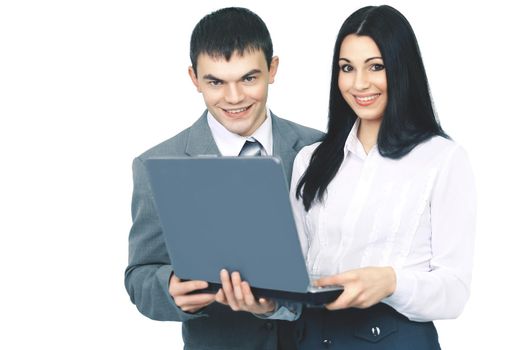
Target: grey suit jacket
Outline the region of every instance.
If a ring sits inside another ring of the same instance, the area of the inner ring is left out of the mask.
[[[168,291],[169,280],[172,270],[162,231],[145,170],[144,160],[151,157],[164,156],[178,156],[219,155],[219,151],[215,143],[208,125],[205,113],[190,127],[172,138],[156,146],[133,160],[133,177],[134,185],[132,201],[132,225],[129,237],[129,262],[125,274],[125,285],[132,301],[141,313],[152,319],[159,320],[183,321],[182,331],[185,349],[277,349],[277,321],[260,319],[247,312],[235,312],[222,304],[214,303],[195,314],[186,313],[176,306]],[[324,135],[316,130],[305,127],[272,115],[273,153],[281,158],[289,183],[294,159],[300,149],[319,140]]]

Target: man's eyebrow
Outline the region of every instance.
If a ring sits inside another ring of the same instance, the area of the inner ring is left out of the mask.
[[[207,74],[203,76],[203,79],[208,80],[221,81],[223,80],[216,77],[211,74]]]
[[[252,75],[258,74],[262,72],[261,71],[260,69],[254,69],[250,71],[242,76],[241,80],[242,80]]]
[[[241,80],[243,80],[250,76],[261,73],[261,70],[259,69],[254,69],[244,74],[241,78]],[[220,81],[222,82],[223,80],[214,76],[215,75],[209,74],[207,74],[203,76],[203,79],[207,80]]]

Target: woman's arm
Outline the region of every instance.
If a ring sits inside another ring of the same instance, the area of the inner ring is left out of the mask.
[[[382,301],[414,321],[427,321],[457,317],[463,309],[469,295],[472,266],[475,228],[475,189],[472,171],[466,153],[457,146],[439,173],[430,200],[432,257],[427,271],[415,271],[394,267],[369,267],[352,270],[318,280],[317,285],[322,286],[336,284],[345,286],[345,291],[337,300],[326,307],[330,309],[339,309],[352,307],[366,308]]]
[[[421,321],[455,318],[461,313],[469,296],[472,270],[475,229],[476,196],[474,178],[468,158],[464,150],[457,146],[448,161],[439,172],[430,200],[432,258],[429,264],[429,271],[414,271],[399,268],[395,268],[397,284],[395,292],[383,301],[412,320]]]

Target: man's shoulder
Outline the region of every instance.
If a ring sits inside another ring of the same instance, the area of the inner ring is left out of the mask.
[[[205,142],[209,141],[208,138],[212,136],[206,136],[210,133],[206,131],[207,127],[206,115],[207,111],[204,112],[193,124],[172,137],[152,147],[137,157],[138,158],[144,160],[153,157],[172,157],[187,156],[188,144],[192,141]]]
[[[187,142],[191,127],[188,127],[174,136],[150,148],[137,157],[144,160],[152,157],[177,156],[184,156]]]
[[[305,145],[313,143],[318,141],[323,138],[325,134],[319,130],[302,125],[289,120],[278,117],[274,115],[274,119],[279,127],[283,128],[287,128],[292,131],[296,134],[298,139]]]

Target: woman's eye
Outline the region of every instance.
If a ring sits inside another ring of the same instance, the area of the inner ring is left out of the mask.
[[[343,65],[339,68],[344,72],[349,72],[353,70],[353,67],[349,66],[351,65],[344,64],[346,65]]]
[[[371,70],[374,71],[380,71],[385,69],[385,66],[381,64],[374,64],[371,66]]]

